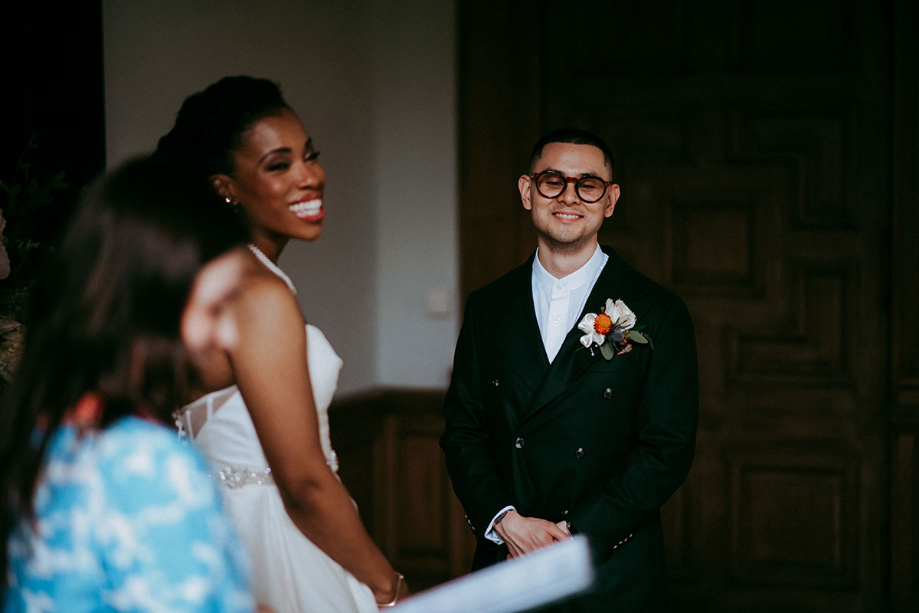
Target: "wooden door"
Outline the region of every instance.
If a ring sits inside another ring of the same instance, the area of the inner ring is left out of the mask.
[[[665,507],[673,611],[860,611],[881,609],[887,600],[887,444],[889,321],[886,236],[890,211],[890,8],[884,2],[784,0],[693,2],[676,0],[508,4],[468,0],[460,2],[461,184],[462,277],[464,294],[512,268],[536,245],[515,189],[537,135],[561,125],[576,125],[599,133],[613,145],[622,197],[600,236],[636,267],[685,298],[695,321],[700,365],[701,411],[696,460],[687,482]]]

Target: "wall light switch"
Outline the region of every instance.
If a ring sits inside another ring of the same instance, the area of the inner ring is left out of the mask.
[[[452,292],[442,288],[429,288],[426,292],[425,298],[426,302],[426,308],[428,316],[432,318],[441,318],[448,317],[453,313]]]

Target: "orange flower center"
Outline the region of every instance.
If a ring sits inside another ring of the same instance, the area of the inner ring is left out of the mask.
[[[610,317],[604,313],[600,313],[596,318],[594,324],[594,329],[600,334],[605,334],[609,333],[612,328],[612,321]]]

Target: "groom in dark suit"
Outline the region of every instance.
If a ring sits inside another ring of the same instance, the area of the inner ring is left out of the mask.
[[[659,509],[685,479],[693,458],[698,408],[698,388],[695,341],[690,315],[680,299],[626,264],[611,248],[599,247],[597,236],[604,219],[612,215],[621,189],[613,181],[613,160],[607,144],[590,132],[569,128],[546,135],[534,147],[529,172],[517,181],[524,209],[530,211],[538,236],[538,250],[526,263],[469,296],[456,349],[452,379],[445,403],[446,430],[441,439],[453,485],[477,539],[474,569],[527,553],[580,532],[588,538],[598,573],[594,588],[586,595],[558,607],[558,611],[613,612],[662,610],[665,588],[665,554]]]

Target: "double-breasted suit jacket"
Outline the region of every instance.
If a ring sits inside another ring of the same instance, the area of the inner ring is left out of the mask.
[[[526,263],[469,296],[456,349],[452,378],[445,402],[446,431],[441,439],[453,485],[477,539],[474,569],[507,559],[507,548],[484,538],[486,528],[500,509],[512,504],[522,516],[570,522],[577,532],[588,536],[597,570],[595,589],[566,608],[579,611],[654,610],[662,602],[665,570],[663,539],[659,509],[684,480],[693,458],[698,409],[698,384],[695,340],[691,318],[682,300],[627,265],[611,248],[602,248],[609,256],[578,320],[587,312],[599,313],[607,298],[624,300],[655,347],[634,343],[631,351],[606,360],[598,349],[589,350],[578,342],[583,333],[575,327],[567,335],[555,359],[549,364],[536,320],[531,287],[532,255]]]

